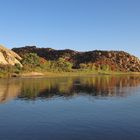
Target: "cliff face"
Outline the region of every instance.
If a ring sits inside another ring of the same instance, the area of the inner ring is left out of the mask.
[[[8,65],[12,65],[19,64],[22,66],[20,62],[21,58],[20,56],[11,50],[4,47],[5,46],[0,45],[0,64]]]
[[[97,68],[101,66],[102,65],[109,65],[111,69],[115,71],[117,70],[121,71],[125,71],[130,72],[128,71],[136,72],[140,72],[140,60],[136,57],[125,52],[121,51],[99,51],[99,50],[84,52],[79,52],[72,50],[67,50],[69,49],[63,50],[56,50],[49,48],[37,48],[34,46],[26,46],[28,47],[16,48],[11,49],[22,57],[24,54],[29,53],[37,53],[37,55],[48,60],[56,60],[61,57],[62,57],[69,61],[73,63],[75,68],[78,68],[80,63],[89,64],[89,63],[95,65]]]

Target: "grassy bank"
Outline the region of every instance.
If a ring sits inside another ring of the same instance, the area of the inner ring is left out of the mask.
[[[134,72],[130,72],[124,73],[120,72],[104,73],[94,73],[90,72],[92,73],[78,72],[60,72],[62,73],[54,72],[47,72],[43,73],[37,72],[24,72],[26,73],[16,74],[9,74],[11,75],[7,74],[0,74],[0,78],[6,78],[21,77],[21,78],[28,77],[63,77],[78,76],[87,76],[102,75],[121,75],[119,76],[124,75],[122,76],[127,75],[135,75],[140,76],[140,73]]]
[[[25,73],[25,71],[18,75],[18,76],[23,77],[34,77],[38,76],[43,77],[59,77],[74,76],[86,76],[101,75],[140,75],[140,72],[119,72],[107,71],[109,72],[105,71],[84,71],[76,70],[78,71],[74,70],[76,71],[66,72],[47,72],[41,71],[43,72],[38,71],[34,72],[28,72],[26,71]]]
[[[0,65],[0,76],[1,78],[20,77],[34,77],[38,76],[47,77],[56,77],[75,76],[83,76],[102,75],[139,75],[140,73],[140,72],[122,72],[126,70],[124,70],[117,68],[111,66],[105,63],[96,65],[93,63],[83,63],[77,64],[61,57],[59,59],[55,60],[48,61],[43,58],[40,58],[37,54],[33,53],[26,53],[28,54],[24,55],[22,60],[21,61],[22,66],[18,64],[13,65],[15,66],[7,65]],[[126,71],[128,71],[127,68]]]

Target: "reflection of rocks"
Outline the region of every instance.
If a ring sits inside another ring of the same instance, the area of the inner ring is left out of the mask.
[[[83,95],[90,95],[90,97],[95,97],[95,96],[99,97],[122,96],[127,96],[134,91],[135,87],[139,86],[140,84],[140,77],[134,76],[97,76],[95,77],[71,78],[52,78],[48,79],[44,78],[30,79],[24,79],[0,80],[0,102],[5,102],[18,96],[19,99],[34,100],[39,98],[40,99],[44,99],[48,98],[49,99],[56,96],[60,97],[61,96],[66,98],[71,97],[77,96],[82,94]]]
[[[89,92],[89,93],[93,94],[94,91],[95,96],[124,96],[128,95],[131,91],[131,88],[133,91],[133,89],[139,85],[140,85],[140,77],[134,76],[99,76],[94,78],[90,79],[92,78],[87,79],[87,81],[83,81],[83,85],[86,87]],[[130,89],[130,91],[127,91],[127,89]],[[83,89],[83,86],[82,87]]]
[[[20,86],[18,82],[19,81],[7,80],[0,80],[0,102],[2,103],[12,99],[16,97],[17,97],[20,92],[21,87]]]
[[[140,77],[130,76],[117,77],[115,76],[95,76],[97,77],[81,78],[70,78],[46,79],[39,79],[28,81],[30,80],[24,81],[23,80],[24,83],[22,87],[22,92],[18,98],[35,99],[38,97],[43,98],[49,98],[53,97],[58,96],[68,97],[81,94],[87,94],[93,96],[125,96],[129,94],[130,92],[129,90],[127,93],[126,89],[130,89],[132,86],[132,91],[133,89],[133,87],[140,85]]]

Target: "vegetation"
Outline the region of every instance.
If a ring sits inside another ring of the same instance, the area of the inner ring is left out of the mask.
[[[66,72],[70,72],[72,69],[73,64],[67,61],[63,58],[60,58],[56,61],[52,61],[50,64],[50,69],[53,71]]]
[[[23,57],[23,58],[21,62],[23,66],[22,70],[25,71],[41,71],[45,72],[43,71],[54,72],[71,72],[75,71],[74,72],[78,71],[78,72],[80,71],[91,72],[89,71],[93,72],[97,72],[101,71],[108,72],[112,69],[108,66],[110,65],[104,65],[106,64],[98,66],[97,66],[93,63],[87,63],[89,64],[84,63],[80,63],[78,69],[73,69],[73,63],[69,61],[64,58],[60,58],[56,60],[48,61],[45,59],[38,56],[37,54],[33,53],[29,53],[27,54]]]
[[[35,53],[26,53],[22,58],[21,62],[22,66],[22,68],[20,64],[15,64],[15,66],[7,65],[0,65],[0,77],[6,77],[19,76],[23,74],[24,73],[35,72],[42,73],[46,75],[57,76],[62,76],[63,73],[63,76],[70,75],[74,75],[93,74],[121,74],[122,72],[118,71],[120,70],[114,72],[114,70],[112,66],[105,62],[101,62],[93,63],[92,62],[86,63],[80,63],[78,67],[76,68],[74,67],[74,63],[67,58],[69,56],[61,57],[60,57],[56,60],[51,60],[47,61],[46,59],[39,56]]]
[[[26,54],[23,58],[21,62],[23,66],[23,71],[34,71],[38,70],[47,71],[64,72],[68,72],[72,70],[72,65],[73,67],[72,63],[71,63],[67,61],[63,58],[59,58],[58,60],[54,61],[48,61],[38,56],[37,54],[33,53],[29,53],[27,54]]]
[[[49,48],[39,48],[35,46],[25,46],[27,47],[17,48],[13,48],[12,50],[17,53],[17,54],[23,58],[27,53],[36,53],[39,57],[43,58],[48,61],[56,61],[61,58],[65,59],[67,61],[72,63],[74,69],[79,69],[83,70],[83,69],[87,71],[87,69],[99,71],[101,70],[105,71],[112,70],[110,71],[133,72],[140,72],[140,60],[136,57],[126,52],[122,51],[104,51],[96,50],[92,51],[80,52],[72,50],[67,49],[63,50],[57,50]]]
[[[24,55],[22,61],[21,62],[23,66],[24,71],[25,70],[30,70],[28,71],[32,70],[37,67],[40,66],[40,58],[37,54],[33,53],[28,53]]]
[[[7,77],[15,76],[19,74],[22,69],[20,65],[19,64],[15,64],[15,66],[10,65],[6,65],[0,64],[0,78]]]

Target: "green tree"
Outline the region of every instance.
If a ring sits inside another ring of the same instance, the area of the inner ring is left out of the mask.
[[[24,55],[22,61],[21,62],[24,68],[26,67],[28,69],[29,68],[33,68],[39,66],[40,66],[40,58],[37,54],[33,53],[28,53]]]
[[[51,64],[51,69],[54,71],[71,71],[73,64],[71,62],[64,60],[66,59],[60,58],[56,61],[52,61]]]

